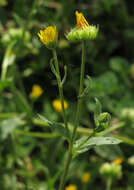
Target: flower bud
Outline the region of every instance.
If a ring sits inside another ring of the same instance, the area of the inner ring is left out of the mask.
[[[122,170],[121,172],[122,166],[120,165],[112,164],[108,163],[104,163],[101,167],[100,169],[100,173],[106,178],[112,177],[110,178],[115,179],[120,179],[122,175]]]
[[[133,122],[134,122],[134,109],[132,108],[124,108],[121,113],[121,115],[123,119],[127,119]]]
[[[128,158],[128,164],[132,165],[133,167],[134,165],[134,155],[132,155],[132,156]]]
[[[96,123],[97,125],[95,129],[95,132],[100,132],[104,130],[109,126],[111,118],[110,114],[106,112],[105,112],[103,113],[102,113],[98,116],[96,120],[97,120]]]
[[[95,26],[87,26],[85,27],[80,29],[76,29],[76,28],[71,30],[66,36],[66,37],[70,42],[74,42],[86,40],[95,39],[97,35],[98,31],[98,28]]]

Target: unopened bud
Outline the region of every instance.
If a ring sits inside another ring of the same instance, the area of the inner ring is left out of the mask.
[[[75,28],[70,31],[66,36],[66,37],[69,41],[74,42],[86,40],[95,39],[97,35],[98,31],[98,27],[94,26],[87,26],[79,29]]]
[[[95,132],[100,132],[104,130],[109,126],[111,119],[111,117],[109,113],[105,112],[103,113],[102,113],[98,116],[96,120],[98,122],[96,123],[97,125],[95,129]]]
[[[105,178],[109,178],[110,177],[114,179],[120,179],[122,175],[122,166],[120,165],[118,165],[110,163],[105,163],[101,166],[100,171],[100,172]]]

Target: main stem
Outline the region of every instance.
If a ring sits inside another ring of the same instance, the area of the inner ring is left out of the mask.
[[[80,85],[78,97],[77,109],[76,114],[75,122],[73,130],[71,139],[69,143],[69,148],[67,158],[65,164],[64,171],[63,169],[63,174],[62,174],[60,183],[59,188],[58,190],[63,190],[64,188],[64,186],[65,182],[69,167],[70,163],[72,159],[72,151],[74,142],[77,129],[79,122],[79,120],[81,108],[82,99],[80,98],[82,94],[83,91],[84,81],[85,64],[85,43],[83,40],[82,45],[82,51],[81,68],[80,81]]]
[[[56,50],[54,48],[53,51],[53,55],[54,59],[55,67],[57,73],[57,77],[56,75],[59,90],[60,99],[62,107],[62,115],[64,122],[66,128],[68,129],[68,125],[66,116],[65,112],[64,103],[63,88],[62,84],[61,83],[61,78],[60,74],[58,61],[57,56]]]

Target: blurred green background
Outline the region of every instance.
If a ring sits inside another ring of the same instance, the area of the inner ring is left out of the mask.
[[[46,126],[44,126],[38,118],[37,113],[41,114],[52,121],[62,121],[61,114],[54,109],[53,105],[53,101],[58,98],[58,91],[55,77],[51,71],[49,62],[53,54],[40,41],[37,35],[38,31],[49,25],[56,25],[59,36],[57,51],[62,77],[64,73],[64,64],[68,69],[67,80],[64,86],[64,96],[68,104],[67,115],[69,122],[73,123],[79,84],[81,44],[77,43],[71,44],[66,40],[65,35],[68,31],[76,25],[75,18],[75,11],[77,10],[83,13],[89,24],[99,25],[99,33],[96,40],[87,42],[86,55],[86,74],[92,78],[92,87],[88,95],[84,101],[80,125],[85,129],[84,134],[89,127],[90,130],[94,127],[93,114],[95,107],[95,96],[99,99],[102,104],[103,111],[109,112],[112,117],[111,126],[115,125],[120,126],[110,134],[124,141],[121,145],[97,148],[77,157],[72,163],[70,171],[67,180],[67,184],[73,183],[77,185],[78,190],[91,189],[98,190],[105,187],[105,183],[99,171],[102,164],[106,162],[110,162],[119,157],[123,157],[122,170],[122,178],[113,184],[113,190],[134,190],[134,160],[133,156],[134,144],[134,73],[134,8],[133,10],[134,2],[131,0],[84,0],[61,0],[57,1],[51,0],[0,0],[0,55],[1,69],[0,92],[0,187],[1,190],[52,190],[57,189],[62,169],[62,165],[64,158],[64,154],[67,149],[67,144],[64,138],[59,137]],[[34,101],[31,97],[32,87],[37,84],[43,89],[43,94]],[[81,182],[82,175],[86,172],[90,172],[91,176],[90,180],[86,185]],[[7,72],[3,78],[3,65],[7,65]],[[85,78],[85,86],[88,86],[88,79]]]

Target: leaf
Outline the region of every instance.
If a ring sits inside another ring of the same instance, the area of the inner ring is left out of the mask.
[[[118,144],[122,142],[118,139],[111,137],[93,137],[89,139],[86,144],[87,145],[89,146],[94,144],[96,146],[104,145],[113,144]]]
[[[99,116],[97,115],[101,114],[102,107],[100,102],[96,97],[95,99],[96,102],[95,115]]]
[[[1,133],[1,139],[5,139],[15,128],[19,125],[21,120],[19,119],[21,118],[16,118],[18,117],[14,118],[13,118],[5,120],[2,122],[0,127]]]
[[[110,59],[110,67],[115,71],[120,73],[121,72],[128,72],[129,70],[129,64],[127,60],[121,57],[114,57]]]
[[[53,123],[49,125],[53,131],[57,132],[65,137],[69,139],[70,137],[69,131],[61,124],[57,122],[53,122]]]
[[[0,92],[1,92],[7,87],[8,87],[10,82],[7,80],[3,80],[5,81],[0,81]]]
[[[39,114],[38,113],[39,118],[46,123],[50,125],[53,123],[50,121],[45,117]]]
[[[93,84],[93,90],[95,93],[97,97],[101,95],[101,96],[108,95],[112,94],[119,90],[119,82],[117,77],[114,72],[108,71],[110,72],[106,72],[102,74],[98,77],[94,79]]]
[[[94,119],[96,127],[98,127],[99,126],[98,117],[101,113],[102,107],[100,101],[96,98],[95,97],[96,104],[94,114]]]
[[[49,125],[49,126],[52,130],[52,131],[56,132],[65,137],[68,139],[70,138],[70,134],[68,129],[63,126],[63,124],[56,122],[52,122],[48,120],[48,119],[41,115],[39,115],[40,119]]]
[[[83,96],[84,96],[88,95],[89,91],[92,87],[92,81],[91,77],[87,75],[87,79],[85,80],[86,86],[86,87],[83,92],[82,95]]]
[[[111,145],[107,146],[105,145],[101,145],[103,146],[99,146],[95,147],[95,152],[102,157],[106,159],[112,160],[111,161],[116,159],[118,157],[123,157],[123,154],[119,146],[120,145]]]
[[[79,154],[87,151],[93,147],[97,146],[113,144],[117,144],[121,143],[121,141],[115,138],[111,137],[93,137],[86,141],[87,137],[82,137],[82,138],[76,141],[74,145],[74,153],[76,150],[77,154],[78,152]]]

